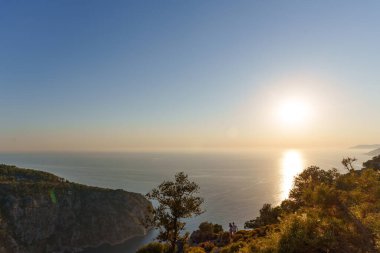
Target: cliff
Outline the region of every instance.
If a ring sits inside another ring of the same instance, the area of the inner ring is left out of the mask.
[[[51,252],[75,252],[87,247],[92,247],[106,243],[111,244],[117,244],[135,236],[143,235],[147,232],[142,223],[148,212],[148,207],[152,204],[140,194],[128,192],[121,190],[113,190],[87,186],[69,182],[52,174],[28,169],[22,169],[12,166],[0,165],[0,253],[28,253]]]

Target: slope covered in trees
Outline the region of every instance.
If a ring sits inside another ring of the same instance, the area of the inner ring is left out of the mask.
[[[29,253],[52,252],[76,252],[84,248],[97,246],[104,243],[113,244],[120,243],[132,237],[144,235],[148,230],[141,224],[145,217],[150,215],[148,208],[151,204],[145,197],[140,194],[128,192],[121,190],[114,190],[94,187],[73,183],[49,173],[35,170],[18,168],[14,166],[0,164],[0,253]]]
[[[295,252],[336,252],[340,253],[373,252],[380,252],[380,174],[378,165],[380,157],[376,157],[365,163],[361,170],[352,170],[351,163],[354,159],[346,158],[342,162],[347,169],[347,173],[341,174],[335,169],[323,170],[315,166],[308,167],[294,179],[294,185],[287,199],[278,206],[273,207],[266,203],[260,211],[260,216],[256,218],[246,222],[246,230],[242,230],[233,235],[219,230],[216,234],[202,237],[201,227],[197,234],[199,238],[207,238],[195,241],[190,239],[184,252],[215,252],[226,253],[239,252],[243,253],[258,252],[288,253]],[[161,251],[149,251],[152,252],[166,252],[163,246]]]

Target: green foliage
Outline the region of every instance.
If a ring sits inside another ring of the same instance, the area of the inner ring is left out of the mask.
[[[244,226],[246,228],[256,228],[271,224],[274,224],[279,222],[279,217],[281,213],[281,207],[276,207],[272,208],[271,204],[264,204],[262,208],[260,210],[260,216],[255,219],[246,222]]]
[[[58,177],[50,173],[29,169],[17,168],[19,167],[9,165],[1,164],[0,165],[0,182],[43,182],[56,183],[65,182],[67,181],[62,178]]]
[[[340,175],[335,168],[327,171],[321,169],[315,166],[311,166],[306,169],[301,173],[295,177],[294,182],[294,186],[291,190],[289,196],[289,200],[293,201],[294,205],[296,209],[302,206],[309,206],[315,204],[313,200],[315,200],[314,192],[318,186],[324,185],[328,187],[332,187],[334,185],[335,181]]]
[[[204,233],[213,233],[214,227],[212,223],[206,222],[202,222],[199,226],[199,230]]]
[[[320,217],[310,217],[312,210],[308,210],[308,212],[301,215],[291,215],[280,225],[281,235],[278,242],[278,252],[326,252],[330,250],[337,252],[338,243],[336,240],[336,233],[343,227],[339,226],[334,226],[334,222],[332,220],[328,221],[324,218]]]
[[[346,158],[341,161],[349,173],[342,175],[335,169],[325,171],[315,166],[309,167],[295,178],[294,186],[290,193],[289,198],[281,203],[275,216],[270,206],[265,205],[260,212],[260,216],[249,222],[250,227],[258,227],[268,224],[268,217],[279,217],[280,223],[272,223],[276,228],[271,230],[263,237],[255,237],[256,239],[250,241],[251,252],[312,252],[336,252],[340,253],[369,252],[380,252],[380,174],[374,168],[376,158],[366,163],[368,169],[354,170],[352,163],[356,160],[352,158]]]
[[[218,234],[224,231],[222,225],[216,224],[214,224],[213,227],[213,233]]]
[[[221,225],[207,222],[203,222],[199,225],[199,229],[193,232],[190,237],[190,240],[194,243],[198,244],[203,242],[217,240],[215,239],[219,238],[223,231],[223,229]]]
[[[236,242],[222,248],[220,252],[221,253],[249,253],[250,250],[249,249],[248,245],[244,242]]]
[[[217,234],[221,232],[223,232],[223,227],[221,225],[217,224],[215,224],[207,222],[202,222],[199,226],[199,230],[204,233],[213,233]]]
[[[348,172],[353,172],[355,170],[352,164],[354,162],[358,160],[356,158],[352,158],[348,157],[347,158],[343,158],[341,162],[344,167],[345,167]]]
[[[185,253],[206,253],[206,251],[201,247],[191,247],[185,251],[187,252]]]
[[[266,226],[258,228],[251,230],[241,230],[236,233],[232,238],[233,243],[234,242],[241,241],[246,241],[244,242],[250,241],[253,239],[254,239],[265,236],[275,227],[277,226],[275,225],[268,225],[270,226]]]
[[[189,181],[188,176],[182,172],[175,175],[175,181],[165,181],[146,195],[150,200],[156,200],[159,205],[152,210],[153,214],[153,219],[148,218],[147,222],[160,230],[157,239],[161,241],[167,241],[171,243],[171,247],[170,252],[174,252],[177,240],[180,238],[180,232],[185,228],[185,222],[182,222],[182,219],[200,215],[203,211],[201,207],[203,200],[202,198],[196,195],[199,191],[199,186],[194,182]]]
[[[216,247],[214,243],[210,241],[206,241],[206,242],[201,243],[200,242],[199,247],[203,248],[206,252],[210,252]]]
[[[371,169],[380,170],[380,155],[373,157],[372,159],[363,163],[363,166],[366,168]]]
[[[231,236],[229,232],[224,232],[220,234],[217,241],[218,241],[218,245],[221,246],[228,245],[231,241]]]
[[[336,169],[324,170],[312,165],[294,178],[294,184],[288,199],[284,200],[279,206],[273,207],[269,204],[264,204],[260,211],[260,216],[245,223],[245,227],[253,230],[242,230],[232,235],[228,232],[221,232],[216,225],[206,222],[201,223],[198,230],[194,232],[191,237],[200,239],[192,242],[200,247],[191,247],[192,252],[233,253],[301,253],[305,252],[312,253],[326,252],[345,253],[365,253],[380,252],[380,172],[375,166],[380,160],[380,156],[364,163],[365,168],[355,171],[352,165],[354,158],[344,158],[342,164],[349,172],[345,174],[339,174]]]
[[[168,252],[169,248],[170,247],[166,244],[161,243],[157,242],[152,242],[150,243],[145,245],[136,251],[136,253],[164,253]]]
[[[278,236],[275,234],[271,234],[271,235],[263,237],[256,238],[256,239],[252,241],[249,245],[250,252],[259,253],[277,253]]]

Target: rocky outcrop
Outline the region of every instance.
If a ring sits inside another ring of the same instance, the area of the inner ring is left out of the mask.
[[[140,194],[128,192],[121,190],[113,190],[87,186],[69,182],[52,174],[33,170],[21,169],[12,166],[0,165],[0,252],[12,253],[67,252],[75,252],[87,247],[93,247],[104,243],[117,244],[136,236],[144,235],[147,231],[143,224],[146,217],[149,213],[147,208],[152,204]]]

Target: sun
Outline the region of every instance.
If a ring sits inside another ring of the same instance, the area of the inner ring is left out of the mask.
[[[282,101],[278,104],[277,111],[277,115],[282,124],[286,126],[300,126],[306,124],[310,119],[312,113],[310,104],[306,101],[301,99],[293,98],[289,99],[287,99]]]

